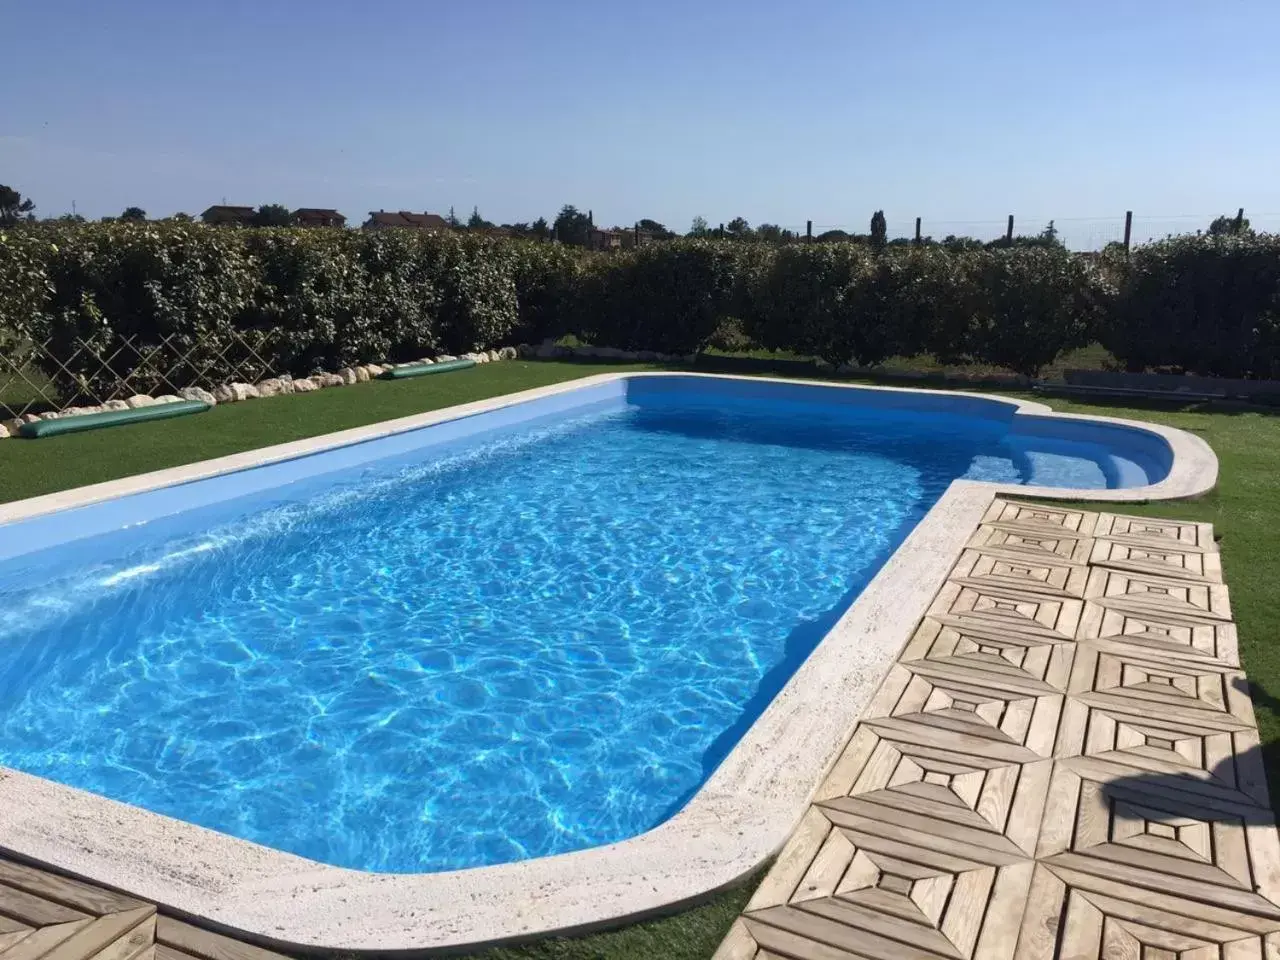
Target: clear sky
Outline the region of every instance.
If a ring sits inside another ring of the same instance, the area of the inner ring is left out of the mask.
[[[883,207],[895,234],[922,215],[926,233],[995,234],[1011,211],[1029,232],[1051,217],[1077,245],[1113,238],[1126,208],[1144,219],[1188,215],[1187,223],[1244,206],[1252,219],[1280,218],[1280,7],[1278,0],[749,0],[613,2],[609,0],[118,0],[21,0],[3,6],[9,41],[0,68],[0,180],[34,199],[43,217],[72,210],[97,218],[136,203],[153,216],[200,211],[215,202],[335,207],[359,222],[373,208],[480,212],[499,223],[553,215],[564,202],[594,210],[596,223],[627,224],[648,216],[684,231],[694,217],[865,229],[871,212]],[[1139,220],[1139,231],[1165,232],[1164,220]]]

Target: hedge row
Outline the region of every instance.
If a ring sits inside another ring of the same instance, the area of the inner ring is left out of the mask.
[[[894,247],[878,254],[858,244],[766,246],[681,240],[618,254],[587,254],[558,245],[400,231],[373,233],[294,229],[219,230],[195,223],[40,226],[0,233],[0,349],[18,351],[23,343],[49,343],[51,356],[42,362],[64,391],[102,385],[108,375],[91,355],[143,358],[177,384],[219,374],[235,357],[238,332],[266,339],[272,371],[300,374],[367,361],[399,361],[439,352],[457,353],[572,333],[587,343],[684,354],[705,346],[730,317],[755,344],[864,366],[894,355],[934,354],[945,361],[978,361],[1034,374],[1063,351],[1098,339],[1131,368],[1157,367],[1231,376],[1280,375],[1280,236],[1181,238],[1138,248],[1128,260],[1086,257],[1046,248],[950,252],[937,248]],[[146,388],[151,370],[140,370],[136,385]]]

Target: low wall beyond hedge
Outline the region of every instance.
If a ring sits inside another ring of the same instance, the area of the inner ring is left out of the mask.
[[[859,244],[766,245],[686,239],[615,254],[591,254],[558,245],[399,230],[369,233],[336,230],[215,228],[189,222],[140,224],[30,225],[0,235],[0,343],[48,343],[45,371],[65,394],[94,389],[107,374],[95,357],[119,351],[149,357],[138,387],[157,369],[175,386],[217,370],[242,333],[262,333],[274,372],[300,375],[370,361],[401,361],[441,352],[456,354],[572,333],[587,343],[684,355],[706,345],[729,317],[757,344],[841,363],[873,364],[889,356],[930,353],[947,362],[974,361],[1033,375],[1066,350],[1098,340],[1132,369],[1159,367],[1220,376],[1280,376],[1280,236],[1188,237],[1140,247],[1129,258],[1073,255],[1059,249],[1021,248],[950,253],[937,247],[891,247],[878,254]]]

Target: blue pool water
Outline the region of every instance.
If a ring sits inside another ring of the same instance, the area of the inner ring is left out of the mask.
[[[893,550],[956,477],[1097,487],[1143,467],[1074,441],[1010,435],[1007,420],[788,405],[743,398],[671,394],[634,402],[613,400],[232,500],[189,529],[162,523],[54,546],[0,563],[0,763],[327,863],[370,870],[422,872],[495,863],[573,850],[632,837],[670,816],[696,791]]]

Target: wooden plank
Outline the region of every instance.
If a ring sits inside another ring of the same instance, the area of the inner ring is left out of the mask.
[[[1225,943],[1242,937],[1243,933],[1241,928],[1168,909],[1170,903],[1163,909],[1130,899],[1089,889],[1086,896],[1109,916],[1139,923],[1150,928],[1161,927],[1167,929],[1171,926],[1184,935],[1215,943]],[[1115,884],[1118,889],[1123,885]]]
[[[93,920],[64,940],[45,955],[46,960],[85,960],[112,946],[118,940],[125,937],[137,927],[155,915],[155,906],[147,906],[132,910],[109,914]],[[137,945],[133,952],[137,951],[143,945]]]
[[[838,945],[856,949],[863,949],[875,942],[875,956],[911,958],[931,956],[928,952],[947,954],[954,952],[946,936],[932,927],[879,913],[855,902],[841,899],[807,901],[799,909],[808,914],[831,921],[845,928],[849,939]]]
[[[1061,956],[1067,958],[1090,958],[1102,956],[1101,949],[1105,916],[1099,908],[1084,897],[1074,892],[1067,896],[1065,914],[1062,926]]]
[[[172,947],[206,960],[286,960],[280,954],[199,928],[167,916],[160,915],[157,922],[156,939],[159,944]]]
[[[6,934],[24,931],[29,931],[31,927],[21,921],[0,915],[0,934]]]
[[[5,952],[4,960],[36,960],[89,925],[93,921],[86,919],[69,923],[43,927],[33,932],[19,943]]]
[[[817,806],[811,806],[808,810],[769,871],[756,890],[745,909],[751,911],[788,902],[831,830],[831,823]],[[160,943],[182,947],[182,943],[168,940],[169,926],[166,921],[158,926],[157,938]],[[179,935],[191,936],[179,929]]]
[[[938,830],[938,822],[933,820],[934,830],[923,830],[903,824],[904,819],[919,822],[924,818],[913,818],[908,815],[897,816],[890,822],[828,807],[824,807],[831,819],[842,828],[850,831],[850,838],[860,847],[875,849],[874,841],[862,838],[875,838],[902,843],[916,848],[915,859],[919,862],[939,865],[945,860],[964,864],[951,872],[991,865],[1002,865],[1019,861],[1025,856],[1009,841],[1001,835],[984,833],[974,830],[965,833],[980,838],[979,842],[968,842],[947,834],[962,828],[951,827],[945,832]]]
[[[1109,960],[1143,960],[1143,949],[1141,943],[1121,925],[1107,917],[1103,923],[1101,955]]]
[[[1032,862],[1027,861],[998,869],[974,956],[983,960],[1013,960],[1018,944],[1018,937],[1027,903],[1034,867]]]
[[[99,915],[136,909],[146,906],[145,902],[75,880],[60,876],[6,859],[0,858],[0,883],[21,889],[32,894],[64,905],[91,915]]]
[[[14,887],[0,885],[0,913],[33,927],[69,922],[89,918],[86,913],[34,895]]]
[[[733,924],[711,960],[756,960],[758,953],[757,945],[743,920],[739,917]],[[177,952],[163,946],[158,946],[155,960],[185,960],[186,955],[171,956]]]
[[[4,929],[4,932],[0,932],[0,954],[3,954],[9,948],[14,946],[33,932],[33,928],[15,924],[13,929]]]
[[[1036,851],[1054,766],[1050,759],[1022,765],[1017,788],[1004,829],[1006,837],[1028,856],[1033,856]]]
[[[874,956],[867,953],[856,953],[808,938],[782,926],[748,917],[746,923],[749,933],[764,951],[774,952],[788,958],[803,958],[807,960],[875,960]],[[769,917],[769,921],[779,918]]]
[[[861,724],[825,779],[815,796],[815,801],[848,794],[879,740],[878,736],[869,728]]]
[[[1075,853],[1055,854],[1046,865],[1082,872],[1105,871],[1105,875],[1133,887],[1131,895],[1137,899],[1143,899],[1151,892],[1171,894],[1184,899],[1206,903],[1228,910],[1268,919],[1273,925],[1280,921],[1280,907],[1249,891],[1195,881],[1184,876],[1150,870],[1115,860],[1101,860]],[[1064,875],[1062,870],[1055,870],[1060,876]]]
[[[831,830],[796,889],[789,899],[791,903],[816,898],[833,896],[845,872],[849,867],[855,855],[855,849],[851,841],[839,830]]]
[[[956,878],[940,929],[962,957],[970,957],[977,941],[995,879],[996,869],[987,869],[965,873]]]
[[[785,956],[812,959],[855,956],[888,960],[936,960],[936,956],[911,945],[851,926],[844,918],[837,920],[793,907],[773,907],[749,917],[749,927],[757,942],[766,949],[773,949]],[[771,935],[775,929],[791,934],[795,939],[779,940]],[[814,950],[811,944],[820,944],[833,949],[839,953],[824,953]],[[813,901],[819,904],[833,904],[841,901]]]
[[[1016,849],[1003,835],[994,831],[984,822],[982,827],[964,825],[938,819],[903,808],[876,803],[872,797],[855,797],[836,799],[826,808],[837,807],[844,813],[865,821],[882,821],[905,830],[913,830],[931,837],[935,843],[947,841],[978,850],[988,850],[1003,856],[1018,856]],[[870,828],[864,823],[859,823],[865,829]]]
[[[1067,894],[1067,885],[1052,872],[1037,866],[1032,877],[1015,955],[1020,960],[1052,960],[1055,954],[1062,914]]]
[[[89,960],[130,960],[137,957],[141,960],[141,955],[149,950],[154,954],[156,919],[154,914],[92,956]]]

